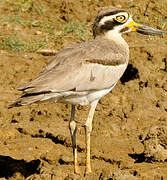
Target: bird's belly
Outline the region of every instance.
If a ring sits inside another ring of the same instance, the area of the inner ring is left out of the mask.
[[[111,91],[112,89],[116,84],[113,85],[113,86],[107,89],[99,90],[94,90],[90,91],[83,93],[85,92],[78,92],[74,94],[76,95],[72,94],[68,96],[65,96],[57,101],[55,102],[60,102],[73,104],[86,105],[87,105],[96,100],[99,99]]]

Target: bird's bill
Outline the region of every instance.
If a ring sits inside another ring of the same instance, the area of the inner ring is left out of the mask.
[[[164,35],[162,34],[167,33],[161,30],[157,29],[144,25],[136,23],[133,21],[129,23],[126,27],[131,28],[131,31],[135,31],[142,34],[149,35]]]

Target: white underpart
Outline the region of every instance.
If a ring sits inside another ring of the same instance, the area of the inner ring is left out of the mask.
[[[87,90],[87,95],[80,95],[83,93],[81,92],[74,93],[75,94],[74,97],[72,92],[68,91],[70,92],[60,93],[67,96],[65,97],[60,101],[58,102],[63,102],[73,104],[86,105],[87,105],[96,100],[98,100],[102,97],[109,93],[114,87],[116,84],[116,83],[109,88],[100,90],[88,91]]]
[[[52,99],[55,102],[61,102],[66,103],[83,105],[87,105],[96,100],[98,100],[102,97],[109,93],[114,87],[116,84],[116,83],[111,86],[111,87],[104,89],[100,90],[84,91],[79,92],[71,91],[67,91],[65,92],[45,94],[43,98],[39,101],[44,101]]]

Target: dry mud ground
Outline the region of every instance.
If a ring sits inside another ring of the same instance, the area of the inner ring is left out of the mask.
[[[12,51],[12,47],[8,49],[9,43],[2,47],[0,53],[0,145],[0,180],[11,179],[51,180],[64,179],[117,180],[163,180],[167,179],[167,44],[166,35],[163,37],[155,37],[145,36],[135,33],[123,36],[128,41],[130,48],[130,62],[127,70],[120,82],[116,86],[113,91],[100,100],[96,110],[93,122],[93,130],[91,136],[91,160],[93,173],[87,177],[74,175],[73,170],[72,152],[70,134],[68,130],[68,122],[70,115],[70,105],[60,104],[55,104],[51,102],[46,102],[8,110],[7,107],[11,101],[15,100],[20,94],[16,89],[18,85],[35,77],[47,63],[50,57],[41,55],[30,49],[18,49],[21,51]],[[90,32],[93,20],[100,8],[107,6],[112,6],[121,7],[129,10],[133,14],[136,21],[167,31],[167,0],[153,0],[149,1],[141,0],[117,0],[109,1],[105,0],[87,1],[71,0],[23,1],[19,0],[15,1],[1,0],[0,5],[1,17],[14,17],[19,16],[28,21],[31,19],[42,22],[51,21],[54,25],[61,24],[65,25],[70,22],[75,22],[83,24],[88,27],[88,32]],[[36,25],[28,26],[17,21],[12,21],[9,20],[5,23],[1,22],[0,36],[3,44],[2,36],[6,37],[15,33],[23,39],[34,38],[49,37],[54,36],[45,30]],[[78,122],[78,156],[82,174],[84,170],[85,147],[84,142],[84,131],[82,127],[86,119],[89,107],[84,107],[78,106],[77,111],[76,118]],[[67,37],[56,36],[57,30],[56,28],[53,34],[57,37],[49,40],[47,47],[57,50],[65,46],[73,43],[82,41],[83,38],[72,33]],[[84,40],[91,38],[88,34]],[[42,13],[43,8],[45,12],[40,14],[39,9]],[[59,32],[64,29],[59,28]]]

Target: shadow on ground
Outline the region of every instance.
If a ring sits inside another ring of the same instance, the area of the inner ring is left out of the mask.
[[[39,159],[30,161],[31,162],[27,162],[23,160],[18,160],[14,159],[9,156],[4,156],[0,155],[0,177],[3,177],[8,178],[14,175],[15,173],[20,172],[25,178],[31,175],[37,173],[38,175],[39,171],[38,169],[40,162],[40,160]]]
[[[124,84],[129,81],[132,80],[140,78],[139,77],[138,69],[131,64],[128,64],[127,68],[120,80],[122,84]]]

